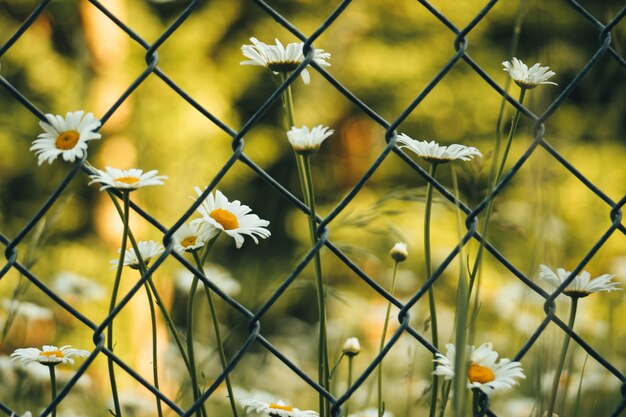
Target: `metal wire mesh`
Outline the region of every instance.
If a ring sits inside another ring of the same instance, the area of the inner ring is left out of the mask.
[[[555,100],[540,114],[535,114],[518,102],[469,55],[467,37],[478,24],[489,15],[497,1],[489,1],[465,27],[458,27],[427,1],[419,0],[415,7],[424,9],[441,23],[441,29],[454,35],[454,54],[410,104],[393,121],[387,121],[324,69],[313,61],[313,44],[344,12],[352,1],[343,0],[308,37],[265,2],[257,0],[254,4],[297,38],[304,42],[305,60],[238,130],[227,125],[205,108],[166,74],[159,66],[158,51],[198,8],[199,0],[192,1],[168,28],[153,43],[149,43],[108,9],[105,2],[89,0],[90,5],[96,8],[145,51],[145,69],[126,88],[100,119],[104,125],[132,93],[150,77],[157,77],[198,112],[232,138],[232,155],[207,185],[203,197],[213,190],[236,162],[243,163],[292,205],[309,214],[307,206],[245,154],[245,136],[280,98],[283,92],[309,64],[335,89],[384,130],[385,146],[364,174],[325,218],[318,218],[317,232],[319,239],[297,266],[256,312],[250,311],[216,286],[182,256],[173,251],[172,235],[195,211],[201,200],[197,200],[172,227],[168,228],[140,207],[131,202],[132,209],[161,232],[166,249],[118,303],[110,316],[98,323],[91,321],[52,290],[26,266],[18,261],[18,249],[64,193],[71,182],[79,175],[95,173],[86,163],[86,157],[76,163],[26,225],[12,238],[0,233],[0,241],[5,248],[6,262],[0,271],[0,279],[12,270],[17,270],[52,300],[93,332],[93,351],[41,415],[49,415],[54,407],[67,396],[98,355],[105,355],[182,417],[193,415],[201,403],[212,396],[228,374],[232,372],[254,343],[261,345],[315,390],[322,392],[330,402],[332,416],[339,416],[341,407],[362,385],[402,335],[409,335],[431,352],[437,352],[422,333],[410,324],[409,310],[415,305],[457,257],[463,245],[472,240],[483,242],[486,250],[512,274],[545,300],[545,317],[529,339],[520,348],[513,360],[521,360],[550,324],[554,323],[573,338],[575,342],[624,385],[626,376],[555,315],[555,300],[568,284],[598,252],[613,234],[626,234],[626,229],[621,222],[621,210],[626,198],[614,201],[588,179],[544,138],[544,123],[562,106],[579,83],[601,59],[609,58],[626,70],[626,61],[612,46],[611,30],[626,16],[626,6],[604,24],[574,0],[563,2],[589,22],[598,32],[597,50]],[[105,330],[165,260],[173,257],[195,275],[248,322],[248,337],[231,358],[227,367],[204,392],[198,402],[188,409],[184,409],[157,389],[113,352],[105,347]],[[400,310],[398,317],[400,325],[387,342],[384,349],[341,396],[333,397],[263,336],[260,320],[283,295],[323,246],[365,283]],[[462,61],[534,125],[534,139],[503,177],[492,193],[473,208],[458,200],[450,190],[432,177],[396,146],[396,130],[449,72]],[[393,153],[412,170],[433,186],[442,197],[460,209],[465,216],[466,232],[457,246],[407,302],[403,302],[391,295],[333,242],[329,233],[329,225],[346,209],[381,165]],[[489,201],[503,192],[525,163],[539,148],[543,148],[553,159],[554,164],[560,164],[603,202],[612,222],[572,272],[571,278],[551,294],[538,287],[528,276],[518,269],[488,241],[484,241],[477,228],[478,216],[484,213]],[[5,43],[0,46],[0,58],[12,48],[50,4],[51,0],[42,0]],[[7,93],[41,120],[45,121],[44,113],[21,91],[0,76],[0,83]],[[626,397],[622,397],[610,416],[619,416],[626,408]],[[0,403],[0,409],[8,416],[14,412],[6,404]],[[482,413],[491,416],[495,415],[484,402]]]

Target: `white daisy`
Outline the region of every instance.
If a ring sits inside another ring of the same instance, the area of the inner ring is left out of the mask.
[[[551,77],[555,75],[555,72],[549,70],[549,66],[541,67],[539,63],[534,64],[530,69],[529,67],[521,61],[514,57],[511,62],[506,61],[502,62],[503,70],[509,73],[510,77],[514,80],[516,84],[522,88],[531,89],[541,84],[548,84],[557,85],[556,83],[548,81]]]
[[[318,413],[312,410],[306,410],[302,411],[287,405],[281,401],[274,403],[269,403],[253,399],[239,400],[240,405],[248,412],[254,411],[255,413],[271,417],[314,417],[318,416]]]
[[[40,306],[36,304],[24,301],[18,301],[14,299],[2,299],[0,304],[3,309],[7,311],[29,320],[52,320],[54,316],[52,311],[48,308]]]
[[[408,251],[407,244],[403,242],[397,242],[393,247],[390,252],[390,256],[397,262],[401,262],[407,259],[408,257]]]
[[[21,417],[26,417],[32,417],[32,415],[30,411],[28,411],[24,413]],[[11,413],[11,417],[20,417],[20,416],[17,415],[13,413],[12,415]]]
[[[407,148],[425,160],[432,163],[443,163],[457,160],[470,161],[474,156],[481,157],[483,156],[476,147],[468,147],[458,144],[454,144],[447,146],[441,146],[434,141],[429,142],[425,141],[418,141],[405,134],[401,134],[397,136],[396,141],[400,143],[399,148]]]
[[[137,244],[141,258],[147,267],[152,258],[157,256],[164,252],[164,247],[159,243],[152,240],[147,241],[139,241]],[[123,265],[128,266],[133,269],[139,269],[140,263],[133,247],[125,251],[124,261]],[[119,259],[115,259],[110,261],[113,267],[117,267],[119,264]],[[121,248],[118,248],[117,252],[121,255]]]
[[[239,294],[241,290],[241,285],[226,269],[219,265],[210,263],[206,263],[203,270],[204,275],[210,281],[220,288],[220,290],[230,297],[235,296]],[[174,283],[177,289],[185,293],[189,293],[194,276],[195,275],[188,270],[183,268],[177,272]]]
[[[322,125],[318,125],[309,130],[307,126],[300,128],[292,127],[287,133],[288,139],[295,151],[304,153],[308,153],[316,151],[320,148],[321,143],[328,137],[334,133],[334,131]]]
[[[106,167],[106,171],[95,169],[99,173],[88,176],[93,180],[88,184],[98,183],[102,184],[100,191],[110,188],[132,191],[142,187],[156,185],[163,185],[163,179],[167,179],[167,176],[159,176],[157,170],[152,170],[145,173],[140,169],[132,168],[134,169],[124,170],[108,167]]]
[[[304,60],[303,43],[289,43],[285,48],[280,41],[276,39],[276,45],[267,45],[253,37],[249,39],[253,45],[243,45],[241,49],[244,56],[250,60],[241,61],[241,65],[248,65],[261,66],[266,68],[274,73],[288,73],[294,70]],[[319,66],[326,67],[331,66],[326,60],[330,58],[330,53],[325,52],[321,49],[315,49],[313,59]],[[306,68],[301,73],[302,80],[305,84],[309,84],[310,80],[310,76]]]
[[[573,298],[580,298],[585,297],[595,292],[621,290],[621,288],[616,288],[621,284],[618,282],[610,282],[614,275],[607,274],[591,279],[590,274],[584,270],[580,275],[577,275],[571,283],[567,286],[562,293]],[[557,268],[557,273],[553,272],[550,268],[545,265],[540,265],[540,270],[539,277],[557,289],[572,273],[561,268]]]
[[[103,298],[105,294],[104,287],[93,281],[71,272],[62,272],[55,277],[52,283],[52,289],[57,293],[63,296],[73,297],[82,301],[94,301]]]
[[[39,134],[37,139],[34,140],[30,149],[31,151],[35,151],[40,166],[45,160],[51,164],[60,154],[65,161],[73,162],[78,158],[82,158],[86,152],[88,146],[87,141],[95,139],[100,139],[101,135],[94,131],[102,124],[90,112],[85,115],[83,110],[74,112],[68,112],[65,118],[59,115],[45,114],[48,123],[41,121],[39,123],[44,132]]]
[[[237,200],[231,202],[217,189],[214,196],[211,192],[196,210],[204,217],[201,219],[197,219],[191,222],[204,222],[211,228],[215,229],[220,232],[223,231],[234,239],[238,249],[244,244],[244,239],[243,235],[248,235],[258,244],[257,234],[260,238],[266,238],[271,235],[270,231],[264,227],[269,225],[269,221],[261,219],[255,214],[251,213],[251,209]],[[203,191],[198,187],[193,187],[199,197]]]
[[[216,235],[218,231],[213,228],[208,227],[204,222],[197,222],[195,223],[185,223],[173,234],[174,242],[174,250],[180,253],[187,252],[191,252],[204,246],[206,242]]]
[[[491,394],[494,390],[507,389],[517,384],[516,379],[524,379],[525,377],[520,362],[512,362],[508,359],[501,359],[497,363],[498,353],[493,350],[491,343],[484,343],[476,349],[472,346],[468,346],[468,355],[469,363],[467,373],[468,378],[467,385],[468,388],[478,388],[487,395]],[[445,356],[437,353],[435,361],[437,365],[433,374],[442,376],[447,380],[451,380],[455,374],[455,370],[454,366],[456,351],[454,344],[446,344],[447,352]]]
[[[349,356],[355,356],[360,353],[361,348],[360,345],[359,339],[355,337],[351,337],[347,339],[346,340],[342,347],[342,353]]]
[[[11,355],[12,360],[17,361],[25,365],[37,362],[46,365],[56,365],[60,363],[66,363],[73,364],[74,360],[73,357],[85,357],[89,356],[89,352],[85,350],[75,349],[68,345],[59,348],[55,346],[48,345],[44,345],[42,350],[35,348],[17,348]]]

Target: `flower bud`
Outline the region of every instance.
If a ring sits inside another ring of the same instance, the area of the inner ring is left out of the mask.
[[[356,355],[360,353],[361,347],[360,349],[360,344],[358,338],[354,337],[353,337],[346,339],[342,348],[342,352],[346,355],[351,357]]]
[[[398,263],[406,260],[408,256],[407,244],[402,242],[399,242],[394,245],[390,252],[390,256]]]

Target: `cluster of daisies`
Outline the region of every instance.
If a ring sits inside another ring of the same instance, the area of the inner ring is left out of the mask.
[[[248,236],[256,243],[260,242],[258,238],[266,239],[272,234],[267,228],[269,221],[262,219],[257,215],[251,212],[251,208],[238,200],[230,201],[217,189],[214,195],[211,191],[201,202],[196,211],[202,216],[181,225],[172,236],[174,243],[173,249],[179,253],[192,252],[204,247],[206,243],[217,237],[221,232],[233,238],[237,248],[241,248],[244,242],[244,236]],[[149,239],[149,241],[139,241],[136,246],[140,254],[135,253],[135,248],[126,249],[122,264],[136,270],[140,268],[140,261],[147,267],[151,260],[163,253],[165,249],[161,243]],[[199,187],[193,187],[198,197],[202,197],[204,191]],[[110,261],[113,267],[117,267],[119,263],[118,258]],[[120,248],[117,253],[122,253]]]
[[[231,201],[218,190],[213,193],[196,186],[194,200],[201,199],[196,209],[200,217],[183,224],[173,233],[174,249],[180,253],[198,250],[222,232],[234,239],[237,249],[243,245],[245,235],[255,242],[270,237],[269,222],[254,214],[250,208],[237,200]],[[51,163],[59,157],[70,163],[87,156],[87,142],[102,138],[98,130],[101,124],[92,114],[78,111],[67,113],[66,117],[47,113],[46,120],[39,123],[43,131],[33,143],[31,149],[37,155],[39,166],[45,161]],[[274,75],[283,75],[298,71],[304,83],[309,85],[310,75],[304,63],[314,63],[318,70],[329,66],[330,53],[311,47],[305,48],[305,43],[290,43],[285,46],[278,40],[271,46],[252,37],[250,45],[242,45],[242,53],[247,59],[242,65],[262,66]],[[520,362],[499,357],[491,343],[485,343],[476,348],[467,345],[467,388],[479,390],[488,395],[497,390],[510,388],[525,376]],[[540,278],[556,288],[562,288],[562,294],[574,298],[584,297],[595,292],[617,290],[617,283],[611,281],[612,275],[603,275],[593,280],[586,271],[576,276],[560,268],[555,272],[543,264],[539,274]],[[434,141],[418,141],[403,133],[394,137],[398,148],[408,150],[431,164],[471,160],[482,155],[478,149],[458,144],[442,146]],[[144,172],[138,168],[125,170],[107,167],[90,175],[91,183],[100,184],[100,190],[114,189],[124,192],[130,192],[146,186],[163,185],[166,178],[155,170]],[[37,363],[52,367],[61,364],[74,364],[74,357],[88,357],[90,352],[69,347],[43,346],[42,350],[34,348],[18,349],[10,356],[23,364]],[[502,62],[504,69],[521,89],[531,89],[542,84],[556,84],[548,80],[556,73],[538,64],[529,67],[514,57],[511,62]],[[327,127],[320,125],[311,128],[293,126],[287,133],[288,140],[297,153],[305,154],[317,151],[324,140],[334,133]],[[275,417],[318,417],[318,412],[310,410],[303,411],[279,401],[267,402],[254,399],[240,400],[240,405],[249,412]],[[124,265],[134,268],[140,268],[140,260],[147,266],[152,259],[165,251],[163,245],[154,241],[140,241],[137,246],[139,254],[133,249],[125,251]],[[452,344],[446,344],[447,353],[435,356],[436,369],[432,372],[449,380],[455,377],[455,359],[458,349]],[[344,346],[344,354],[356,355],[361,349],[357,338],[349,338]],[[406,244],[398,244],[391,252],[393,259],[406,259],[407,252]],[[118,266],[119,260],[112,260],[111,264]]]

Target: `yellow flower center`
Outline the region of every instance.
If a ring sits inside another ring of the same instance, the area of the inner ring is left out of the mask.
[[[495,379],[495,375],[491,369],[487,367],[475,364],[470,364],[468,371],[468,378],[471,383],[477,382],[483,384],[493,381]]]
[[[140,181],[140,178],[131,176],[126,176],[128,177],[120,177],[115,179],[116,182],[120,182],[131,185]]]
[[[226,230],[231,230],[235,229],[239,227],[238,219],[234,214],[224,209],[219,208],[214,210],[210,213],[210,217],[220,224]]]
[[[275,409],[289,412],[293,411],[293,408],[289,406],[285,405],[276,404],[274,403],[270,403],[268,407],[271,409]]]
[[[66,356],[59,350],[54,350],[52,351],[43,351],[39,353],[39,356],[42,356],[50,358],[50,357],[63,358]]]
[[[73,130],[71,131],[66,131],[59,133],[56,139],[55,144],[56,148],[62,150],[69,150],[74,148],[78,141],[80,136],[78,132]]]
[[[186,248],[190,246],[194,246],[195,245],[197,240],[197,236],[190,236],[184,239],[180,242],[182,246]]]

